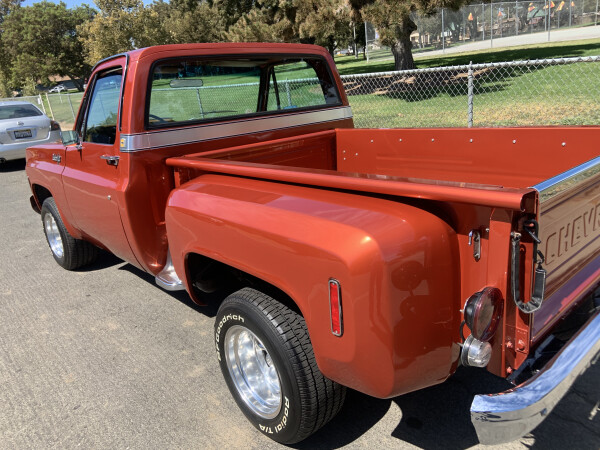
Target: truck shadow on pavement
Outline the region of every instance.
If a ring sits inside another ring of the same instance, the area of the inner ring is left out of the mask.
[[[322,430],[296,447],[300,449],[329,448],[337,448],[353,442],[377,423],[396,405],[397,415],[401,416],[397,425],[390,433],[393,437],[421,448],[432,449],[467,448],[477,444],[478,440],[470,420],[469,408],[475,394],[503,391],[511,386],[508,382],[482,370],[460,367],[452,378],[442,384],[387,400],[376,399],[354,391],[349,391],[344,407],[338,416]]]
[[[91,272],[98,271],[124,263],[124,261],[120,259],[111,253],[100,249],[98,251],[98,258],[94,262],[89,265],[77,269],[78,272]]]
[[[393,415],[401,416],[390,436],[423,449],[465,449],[479,444],[470,419],[470,406],[475,394],[500,392],[512,387],[508,382],[480,369],[459,367],[456,373],[445,383],[388,400],[377,399],[354,391],[349,391],[344,407],[338,416],[313,436],[293,447],[300,449],[330,449],[342,447],[355,441],[381,421],[382,445],[389,445],[386,415],[391,415],[393,424],[397,419]],[[597,411],[600,394],[597,387],[597,380],[600,375],[600,364],[596,364],[584,374],[548,417],[531,434],[519,441],[507,444],[511,448],[521,447],[534,449],[573,448],[573,443],[577,442],[577,449],[597,449],[600,441],[600,411]],[[391,408],[398,410],[395,414]]]
[[[175,291],[165,291],[156,284],[154,276],[128,263],[122,265],[118,270],[124,270],[133,274],[152,285],[161,292],[166,292],[174,299],[179,301],[194,310],[210,318],[215,317],[220,303],[218,300],[222,300],[222,294],[217,293],[213,295],[207,293],[202,299],[206,301],[206,305],[198,305],[193,301],[185,290]],[[108,255],[118,260],[117,264],[124,262],[112,255]]]
[[[0,163],[0,173],[5,172],[14,172],[23,171],[25,168],[25,159],[17,159],[19,160],[14,160],[8,161],[4,163]]]

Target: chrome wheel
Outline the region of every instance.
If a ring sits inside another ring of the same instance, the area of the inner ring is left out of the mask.
[[[281,410],[281,389],[279,375],[270,355],[261,341],[253,332],[242,326],[237,325],[230,328],[225,335],[224,350],[227,367],[234,384],[240,396],[253,412],[265,419],[275,418]]]
[[[62,238],[60,233],[56,222],[52,214],[47,213],[44,217],[44,225],[47,238],[50,247],[52,251],[57,258],[62,258],[64,254],[64,250],[63,245]]]

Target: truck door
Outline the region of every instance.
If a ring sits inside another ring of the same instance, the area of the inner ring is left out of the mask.
[[[126,185],[127,175],[126,167],[119,163],[119,117],[123,72],[124,58],[111,61],[112,67],[96,72],[91,82],[91,92],[87,94],[79,113],[76,128],[81,138],[81,144],[66,147],[66,165],[63,175],[64,188],[76,226],[84,235],[102,245],[119,257],[133,263],[135,259],[125,235],[119,211],[119,203]]]

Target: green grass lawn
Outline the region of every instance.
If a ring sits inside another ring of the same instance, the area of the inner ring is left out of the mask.
[[[492,68],[476,73],[474,84],[474,126],[588,125],[600,124],[600,61],[559,66],[551,65],[517,68]],[[355,124],[359,127],[445,127],[468,126],[467,73],[448,72],[436,77],[424,74],[413,77],[396,77],[383,78],[379,76],[355,81],[363,84],[355,91],[360,95],[348,95],[353,108]],[[419,59],[417,63],[419,68],[438,67],[476,63],[600,55],[600,39],[548,44],[482,51]],[[393,61],[375,61],[367,63],[350,56],[335,59],[341,74],[368,73],[393,70]],[[346,89],[352,94],[352,85],[348,84]]]
[[[469,64],[470,60],[474,63],[502,62],[509,61],[586,56],[600,56],[600,39],[589,40],[562,42],[484,50],[457,54],[433,56],[428,58],[424,57],[416,60],[417,68],[425,68]],[[340,75],[371,73],[395,70],[393,60],[381,60],[387,57],[392,58],[391,51],[377,50],[375,58],[368,62],[360,55],[358,60],[351,56],[336,57],[335,62]]]
[[[600,62],[531,68],[501,68],[487,70],[477,75],[474,82],[474,126],[554,125],[600,125]],[[450,73],[438,78],[404,79],[378,76],[361,81],[369,88],[359,88],[358,95],[350,90],[349,101],[353,108],[355,123],[357,127],[454,127],[467,125],[467,84],[465,74]],[[476,63],[600,55],[600,39],[489,50],[417,59],[418,68],[438,67]],[[201,102],[195,89],[184,98],[173,100],[166,91],[158,115],[176,120],[219,116],[221,110],[252,111],[256,106],[256,94],[253,85],[238,88],[214,89],[201,89]],[[337,69],[344,75],[389,71],[393,70],[393,61],[381,60],[392,55],[384,51],[371,53],[376,59],[369,62],[349,56],[336,58]],[[53,115],[65,130],[73,126],[73,112],[77,112],[82,93],[69,96],[58,94],[49,96]],[[295,86],[290,96],[281,93],[283,107],[288,106],[288,98],[296,105],[299,98],[308,99],[314,94],[310,86]],[[254,77],[236,76],[226,81],[232,84],[255,82]],[[311,74],[291,67],[290,78],[302,78]],[[223,79],[216,79],[206,85],[223,84]],[[50,109],[45,95],[41,95],[49,115]],[[163,83],[166,89],[170,80],[159,80],[156,85]],[[222,93],[227,93],[229,100],[223,101]],[[281,83],[287,76],[283,75],[277,80]]]

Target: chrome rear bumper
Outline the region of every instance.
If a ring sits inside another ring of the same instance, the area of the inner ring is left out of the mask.
[[[481,444],[498,444],[512,441],[521,437],[535,428],[552,410],[580,375],[593,363],[600,352],[600,312],[596,312],[592,317],[544,368],[529,380],[514,388],[501,393],[475,396],[471,408],[471,419]]]

